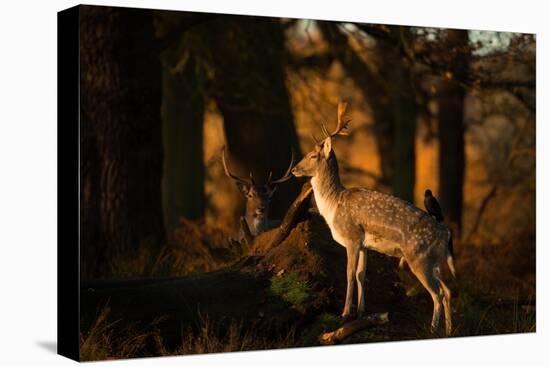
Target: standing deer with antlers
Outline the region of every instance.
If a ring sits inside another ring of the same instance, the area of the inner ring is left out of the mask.
[[[357,315],[362,316],[365,309],[364,297],[367,248],[389,256],[401,257],[408,263],[411,270],[432,297],[434,307],[431,324],[432,332],[437,330],[443,305],[445,316],[446,334],[451,335],[452,328],[451,292],[441,277],[440,264],[446,262],[454,277],[455,273],[451,242],[451,232],[446,226],[436,221],[432,216],[409,203],[396,197],[364,188],[345,189],[340,181],[336,156],[332,148],[332,138],[338,135],[344,135],[349,121],[344,119],[347,104],[339,103],[337,126],[332,134],[322,125],[326,137],[291,170],[296,177],[306,176],[310,177],[315,199],[320,213],[328,224],[334,240],[346,248],[347,258],[347,287],[345,303],[342,315],[345,319],[350,317],[355,280],[357,282],[358,300]]]
[[[291,161],[289,167],[281,178],[274,180],[272,178],[272,172],[270,172],[267,181],[263,184],[256,183],[251,172],[249,179],[241,178],[231,173],[227,166],[225,156],[225,146],[222,149],[222,162],[225,173],[230,179],[232,179],[240,191],[246,199],[246,206],[245,215],[240,219],[241,227],[238,240],[241,241],[244,239],[248,241],[250,236],[256,236],[261,233],[278,225],[279,221],[268,220],[270,202],[276,190],[278,185],[292,178],[291,170],[294,163],[294,152],[291,152]]]

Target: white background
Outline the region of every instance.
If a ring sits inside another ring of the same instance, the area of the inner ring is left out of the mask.
[[[76,4],[71,1],[3,1],[0,16],[0,303],[0,366],[33,366],[68,365],[75,363],[55,354],[56,332],[56,174],[57,170],[56,153],[56,12]],[[516,1],[512,2],[479,0],[429,1],[346,1],[322,2],[237,0],[225,1],[202,0],[158,1],[94,1],[99,4],[250,14],[358,21],[537,33],[537,221],[537,334],[409,342],[400,342],[302,349],[268,352],[252,352],[198,356],[171,357],[98,363],[97,365],[142,366],[154,364],[160,366],[236,366],[365,365],[475,365],[549,365],[548,285],[549,237],[547,214],[549,178],[546,160],[549,156],[548,128],[549,76],[548,29],[548,12],[543,1]]]

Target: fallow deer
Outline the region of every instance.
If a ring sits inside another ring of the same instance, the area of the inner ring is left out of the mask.
[[[270,172],[267,181],[263,184],[257,184],[251,172],[248,180],[237,176],[230,172],[225,159],[225,146],[222,149],[222,162],[225,173],[230,179],[232,179],[240,191],[246,199],[246,207],[245,214],[241,219],[241,223],[246,224],[251,235],[255,236],[269,229],[276,227],[279,222],[268,219],[270,202],[276,190],[278,185],[292,178],[291,170],[294,164],[294,153],[291,151],[291,161],[289,167],[281,178],[274,180],[272,178],[272,172]],[[242,241],[246,234],[242,226],[239,235],[239,241]]]
[[[412,271],[432,297],[434,307],[431,324],[432,333],[437,330],[443,305],[445,316],[446,335],[451,335],[452,328],[451,292],[441,277],[440,264],[446,262],[454,277],[455,271],[452,249],[449,245],[451,240],[451,233],[448,227],[436,221],[432,216],[409,203],[396,197],[364,188],[345,188],[340,181],[336,156],[332,148],[332,137],[343,134],[350,120],[343,120],[347,104],[339,103],[337,127],[331,134],[323,127],[326,137],[291,170],[296,177],[310,177],[315,199],[320,213],[327,223],[335,241],[346,248],[347,258],[347,287],[345,303],[342,315],[345,319],[350,317],[355,280],[357,281],[358,297],[357,313],[360,317],[365,309],[364,293],[365,289],[365,275],[367,260],[367,248],[393,257],[403,257]]]

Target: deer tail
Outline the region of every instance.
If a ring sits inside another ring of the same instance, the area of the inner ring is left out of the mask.
[[[456,272],[454,264],[454,255],[452,238],[452,234],[453,233],[449,232],[449,236],[448,247],[447,257],[446,261],[450,271],[454,278],[456,278]]]

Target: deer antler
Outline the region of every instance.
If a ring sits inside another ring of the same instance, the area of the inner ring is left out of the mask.
[[[284,175],[280,178],[276,180],[273,181],[271,180],[272,176],[272,172],[270,172],[266,185],[274,185],[279,184],[288,180],[292,177],[291,171],[293,167],[295,162],[294,152],[295,151],[291,150],[291,160],[287,170]]]
[[[351,119],[345,120],[345,114],[347,110],[347,102],[341,102],[338,104],[337,119],[337,125],[335,130],[330,134],[327,129],[325,124],[322,124],[322,129],[324,134],[328,137],[333,137],[337,135],[348,135],[348,133],[344,131],[348,128],[348,125]]]
[[[226,164],[225,155],[225,146],[223,146],[222,151],[222,162],[225,173],[228,177],[247,186],[249,186],[253,185],[252,172],[250,175],[251,179],[250,181],[239,177],[232,174],[229,170]]]

